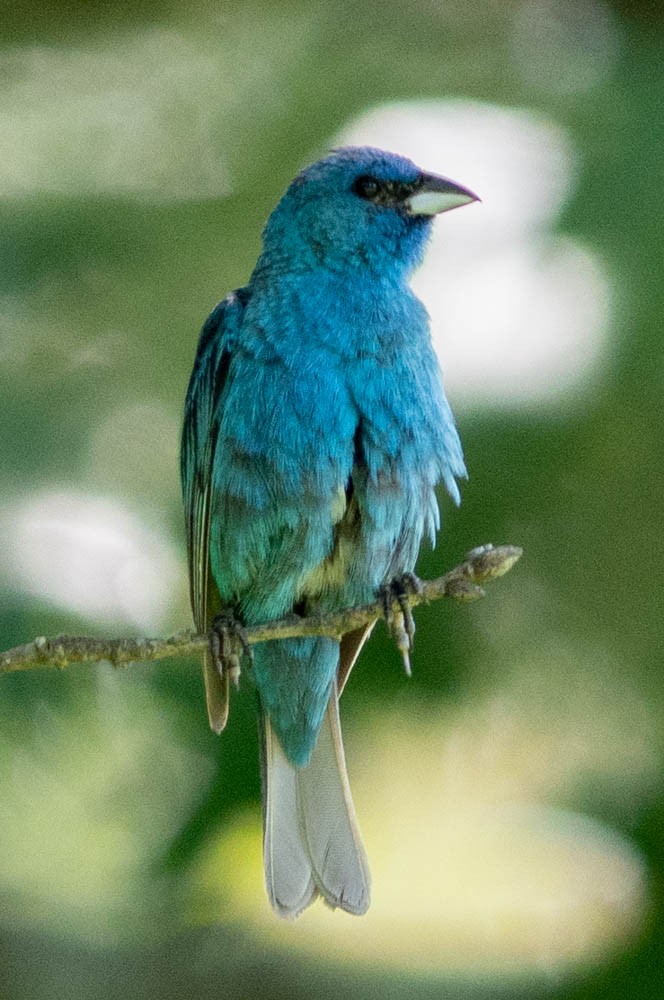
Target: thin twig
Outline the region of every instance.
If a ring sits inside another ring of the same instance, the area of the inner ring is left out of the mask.
[[[155,661],[198,654],[209,646],[209,635],[185,630],[167,638],[129,638],[111,639],[88,637],[57,636],[52,638],[38,637],[33,641],[0,653],[0,673],[41,668],[62,669],[73,663],[93,663],[108,661],[118,667],[137,662]],[[464,601],[475,600],[484,596],[483,585],[507,573],[521,557],[522,551],[519,547],[485,545],[472,550],[461,564],[435,580],[423,582],[419,593],[408,593],[408,602],[412,606],[446,597]],[[246,639],[251,644],[277,639],[316,635],[337,637],[371,622],[382,616],[383,606],[380,600],[372,603],[325,615],[302,618],[295,616],[254,626],[246,630]]]

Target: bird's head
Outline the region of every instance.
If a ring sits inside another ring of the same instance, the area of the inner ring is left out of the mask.
[[[480,199],[473,192],[448,179],[422,171],[409,159],[371,147],[348,147],[339,149],[303,170],[291,184],[272,214],[265,228],[263,264],[300,269],[321,266],[336,270],[368,266],[377,271],[389,268],[409,272],[420,262],[435,215]]]

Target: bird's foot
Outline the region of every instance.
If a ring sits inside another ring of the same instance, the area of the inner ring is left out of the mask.
[[[414,573],[404,573],[383,586],[379,589],[379,598],[383,606],[383,613],[388,628],[401,654],[405,673],[411,677],[410,653],[413,648],[415,629],[415,624],[409,600],[410,595],[422,593],[422,583]]]
[[[210,650],[214,666],[221,676],[227,673],[234,686],[238,688],[241,671],[241,659],[246,656],[249,661],[253,660],[253,652],[247,638],[247,632],[230,610],[223,610],[213,620],[210,633]]]

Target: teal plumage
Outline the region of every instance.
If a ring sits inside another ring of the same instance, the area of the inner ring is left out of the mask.
[[[457,479],[465,475],[461,446],[444,393],[425,310],[408,286],[409,275],[422,258],[434,213],[474,200],[473,194],[447,180],[424,174],[409,161],[371,148],[339,150],[299,174],[266,224],[262,253],[247,286],[231,294],[213,311],[202,332],[187,396],[182,447],[182,476],[188,534],[192,603],[197,628],[207,630],[220,609],[230,610],[245,626],[299,612],[330,611],[373,599],[379,587],[413,569],[423,537],[433,540],[440,523],[435,488],[441,481],[458,503]],[[255,646],[252,672],[264,716],[266,874],[271,902],[280,915],[294,916],[318,894],[352,912],[364,912],[369,903],[369,877],[348,788],[338,721],[338,694],[368,630],[361,630],[339,642],[322,637],[273,641]],[[227,721],[228,683],[207,658],[205,672],[209,714],[212,726],[219,731]]]

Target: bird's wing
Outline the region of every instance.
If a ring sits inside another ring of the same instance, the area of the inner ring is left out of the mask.
[[[220,606],[220,600],[210,571],[209,546],[211,504],[212,466],[217,435],[221,402],[236,336],[248,296],[246,290],[242,289],[225,298],[209,316],[202,330],[186,398],[181,447],[181,476],[185,513],[191,604],[195,626],[199,632],[207,631]],[[208,712],[212,728],[218,733],[225,727],[228,711],[228,676],[220,677],[207,653],[204,658],[204,674]]]

